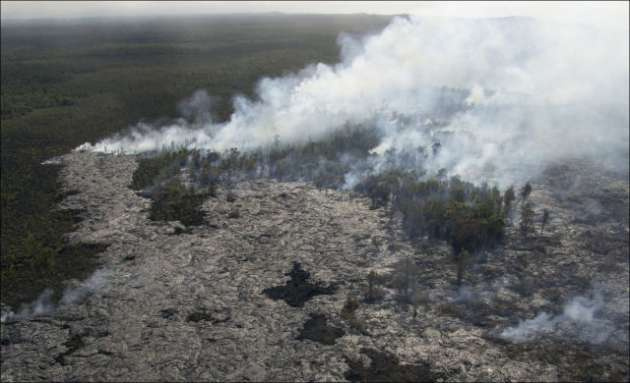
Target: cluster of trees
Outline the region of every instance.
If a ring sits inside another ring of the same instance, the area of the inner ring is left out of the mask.
[[[441,176],[420,181],[415,173],[396,170],[369,177],[356,188],[371,197],[372,205],[379,206],[391,202],[393,208],[402,214],[405,230],[411,238],[426,236],[430,238],[444,240],[450,243],[456,255],[464,250],[473,253],[481,249],[491,247],[500,241],[503,236],[506,220],[512,206],[511,189],[502,194],[496,186],[491,188],[487,185],[477,186],[454,177],[447,179]]]
[[[149,156],[139,159],[137,168],[132,177],[132,181],[130,187],[135,190],[141,190],[152,187],[158,184],[162,181],[167,180],[179,174],[180,169],[186,165],[187,159],[190,154],[188,150],[182,149],[177,151],[165,151],[153,156]]]
[[[360,158],[364,160],[370,156],[369,151],[378,140],[377,132],[369,129],[348,129],[339,132],[326,140],[288,147],[279,146],[243,153],[234,148],[223,153],[192,150],[165,151],[154,156],[141,159],[130,186],[137,190],[144,190],[147,195],[155,200],[159,196],[161,203],[157,206],[171,206],[165,202],[167,198],[190,198],[198,202],[197,194],[205,196],[216,196],[218,184],[229,189],[236,181],[248,178],[269,177],[285,181],[312,181],[320,188],[339,188],[344,184],[346,175]],[[425,237],[448,241],[457,256],[463,251],[473,254],[480,250],[490,248],[499,243],[503,236],[506,223],[510,217],[515,205],[520,206],[520,232],[525,237],[531,234],[534,228],[534,211],[529,198],[532,188],[528,182],[517,194],[512,186],[502,193],[496,186],[491,187],[486,184],[478,186],[455,177],[447,178],[443,172],[432,178],[422,178],[422,173],[394,168],[380,173],[368,176],[356,186],[355,190],[369,197],[374,209],[391,203],[392,208],[402,213],[405,231],[412,238]],[[549,212],[544,210],[541,224],[541,234],[549,218]],[[182,180],[180,175],[182,169],[187,169],[188,180]],[[155,214],[154,217],[170,217],[170,214]]]
[[[178,217],[178,211],[185,212],[186,218],[180,216],[182,222],[199,222],[199,216],[193,212],[207,196],[216,196],[217,185],[222,185],[229,190],[236,180],[255,177],[269,177],[286,181],[313,181],[318,187],[339,188],[344,184],[346,174],[356,165],[358,159],[367,160],[370,155],[369,151],[379,140],[377,131],[368,129],[348,128],[325,140],[300,145],[283,147],[277,144],[272,147],[244,153],[234,149],[221,153],[182,150],[164,153],[151,158],[142,159],[132,182],[132,187],[149,187],[154,201],[153,219],[172,219]],[[492,248],[501,242],[507,224],[516,206],[520,207],[519,230],[524,237],[531,235],[534,229],[534,211],[529,197],[533,189],[529,183],[516,192],[513,186],[502,192],[495,186],[484,184],[478,186],[455,177],[447,178],[444,171],[428,179],[422,172],[393,168],[365,177],[354,189],[369,197],[374,209],[388,204],[403,216],[403,227],[411,239],[424,237],[446,241],[452,248],[457,267],[457,281],[461,283],[465,267],[471,257],[479,251]],[[183,186],[180,175],[182,168],[186,168],[190,185]],[[549,219],[549,212],[544,210],[540,228],[541,234]]]
[[[150,198],[152,202],[149,219],[159,221],[178,221],[187,226],[204,224],[204,214],[199,207],[208,196],[214,196],[216,189],[216,180],[212,179],[206,180],[213,173],[210,169],[205,172],[200,171],[190,175],[197,184],[203,183],[205,187],[201,188],[186,184],[182,177],[182,169],[191,167],[191,163],[196,163],[199,169],[205,169],[209,160],[202,158],[199,152],[182,149],[175,151],[165,151],[153,156],[141,158],[137,168],[133,175],[130,188],[139,191],[142,196]]]
[[[520,191],[521,204],[520,207],[520,217],[519,228],[521,235],[525,238],[531,236],[535,231],[535,214],[532,203],[529,199],[532,189],[531,184],[526,183]],[[543,209],[540,221],[540,235],[544,234],[544,229],[550,218],[550,212],[547,208]]]
[[[461,286],[465,271],[474,254],[481,250],[490,249],[500,243],[503,237],[506,225],[512,215],[515,205],[520,204],[520,215],[519,228],[521,235],[525,238],[533,234],[535,217],[532,203],[529,199],[533,187],[527,182],[519,191],[518,199],[513,186],[501,193],[497,187],[490,187],[486,184],[478,186],[455,177],[448,179],[441,174],[436,177],[420,181],[417,173],[398,170],[391,170],[380,174],[368,177],[355,189],[369,196],[374,208],[390,203],[393,210],[402,214],[403,226],[410,238],[425,237],[447,241],[453,250],[456,272],[456,284]],[[411,302],[415,289],[416,267],[410,260],[406,260],[403,269],[395,273],[394,281],[402,301]],[[550,219],[550,212],[544,208],[540,223],[540,235]]]
[[[313,181],[318,188],[340,188],[344,183],[346,174],[350,171],[352,166],[363,161],[370,155],[368,151],[378,144],[380,137],[376,129],[364,127],[347,127],[335,132],[323,140],[315,141],[310,140],[304,144],[286,146],[274,145],[270,148],[260,150],[252,154],[261,168],[261,174],[284,181]]]
[[[262,177],[268,177],[284,181],[311,181],[321,188],[339,188],[344,184],[346,175],[354,164],[369,156],[369,150],[377,144],[379,139],[375,129],[357,128],[345,128],[324,140],[316,142],[310,141],[303,145],[281,146],[276,143],[270,147],[248,152],[242,152],[235,148],[222,152],[181,149],[177,150],[173,148],[149,155],[139,159],[139,165],[134,174],[130,188],[141,191],[150,198],[167,184],[173,185],[175,179],[188,184],[198,192],[202,192],[210,196],[215,196],[219,185],[230,189],[234,183],[240,180]],[[182,179],[181,174],[184,170],[188,179]]]
[[[190,226],[200,225],[204,223],[204,212],[199,208],[208,195],[201,193],[197,193],[194,189],[185,187],[180,180],[173,179],[161,185],[152,195],[152,203],[149,216],[149,219],[157,221],[180,221],[183,225]]]
[[[131,186],[135,188],[145,188],[153,201],[150,218],[157,220],[178,220],[186,225],[197,225],[203,223],[203,215],[198,209],[205,198],[216,197],[219,184],[229,191],[236,181],[249,178],[268,177],[286,181],[300,180],[313,182],[321,188],[339,188],[351,166],[356,166],[356,158],[368,160],[370,148],[379,140],[375,132],[368,129],[347,129],[326,140],[288,147],[279,146],[243,153],[234,148],[223,153],[182,150],[162,153],[153,157],[141,159]],[[473,184],[456,177],[447,178],[444,171],[427,179],[422,172],[392,167],[385,171],[365,177],[354,190],[369,197],[373,208],[390,205],[393,211],[402,214],[404,231],[413,239],[424,237],[447,242],[453,250],[457,285],[461,285],[466,269],[476,253],[493,248],[503,239],[506,226],[518,206],[520,234],[525,238],[533,234],[535,217],[533,206],[529,198],[533,188],[528,182],[517,193],[513,186],[502,192],[495,186]],[[403,271],[394,274],[394,285],[402,302],[414,303],[418,268],[408,259]],[[365,299],[367,303],[378,301],[383,294],[376,275],[369,275]],[[549,219],[549,211],[545,209],[540,224],[541,235]]]
[[[173,148],[149,155],[139,159],[139,164],[133,175],[130,187],[153,201],[149,217],[154,220],[171,221],[178,220],[185,225],[200,225],[204,220],[200,207],[206,197],[216,197],[219,185],[226,188],[230,197],[230,190],[237,181],[250,178],[269,177],[285,181],[308,180],[312,181],[319,187],[339,188],[344,182],[344,176],[349,170],[349,163],[341,161],[351,155],[366,157],[371,149],[378,141],[374,130],[367,129],[349,128],[336,133],[326,140],[288,147],[281,147],[278,143],[269,148],[248,152],[241,152],[235,148],[222,152],[181,149],[177,150]]]
[[[448,179],[442,176],[419,181],[416,173],[393,170],[366,178],[356,189],[369,196],[375,208],[390,203],[393,210],[400,212],[403,218],[403,226],[410,238],[426,237],[445,241],[451,245],[453,251],[456,269],[456,284],[461,285],[465,271],[474,254],[481,250],[490,249],[500,243],[504,235],[506,225],[512,215],[515,205],[520,206],[520,218],[518,227],[522,238],[528,238],[535,232],[536,220],[533,205],[529,198],[533,188],[528,182],[516,193],[513,186],[501,193],[497,187],[490,187],[486,184],[478,186],[455,177]],[[415,266],[408,261],[396,278],[400,296],[405,301],[411,300]],[[542,235],[550,219],[550,211],[544,208],[540,220],[540,234]]]

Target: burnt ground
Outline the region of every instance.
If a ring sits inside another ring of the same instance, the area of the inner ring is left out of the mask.
[[[345,192],[318,190],[309,184],[260,181],[239,183],[231,192],[221,190],[202,204],[206,225],[185,227],[176,222],[155,222],[147,217],[151,202],[128,188],[136,163],[135,157],[72,152],[64,157],[63,181],[70,193],[60,202],[60,208],[85,209],[85,218],[68,238],[70,245],[108,244],[99,258],[108,275],[106,284],[80,303],[62,304],[54,311],[36,317],[8,320],[2,324],[2,380],[125,380],[144,381],[167,380],[380,381],[384,380],[505,381],[628,380],[628,174],[617,175],[580,161],[556,165],[534,180],[531,197],[538,219],[546,207],[552,214],[548,226],[525,239],[517,231],[518,215],[513,216],[503,245],[492,251],[474,256],[466,267],[461,288],[456,285],[456,268],[447,245],[422,240],[412,244],[403,237],[399,217],[391,217],[388,208],[371,209],[369,200]],[[564,306],[577,296],[601,300],[593,314],[594,329],[608,334],[606,339],[593,338],[591,321],[573,322],[562,319]],[[552,330],[517,341],[502,336],[504,331],[541,314],[557,319]],[[412,262],[416,283],[410,304],[400,300],[392,282],[404,262]],[[370,271],[377,274],[382,297],[368,304],[363,303]]]

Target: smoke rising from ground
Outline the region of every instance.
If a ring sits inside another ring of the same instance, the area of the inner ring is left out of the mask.
[[[35,301],[21,306],[17,313],[11,311],[2,313],[0,320],[2,322],[10,320],[18,320],[29,319],[38,316],[51,314],[60,306],[80,303],[96,291],[104,287],[107,277],[107,272],[103,270],[97,270],[87,279],[76,286],[66,288],[63,293],[58,305],[55,304],[52,299],[53,295],[53,290],[48,288],[43,291]]]
[[[622,349],[627,348],[627,330],[605,317],[605,303],[601,292],[596,290],[589,296],[576,296],[564,304],[562,314],[553,315],[546,312],[542,312],[532,319],[520,321],[517,326],[504,329],[500,335],[504,339],[519,343],[551,336],[564,336],[568,338],[596,345],[605,344],[616,345]]]
[[[377,162],[386,153],[407,153],[421,148],[428,152],[437,141],[441,150],[426,159],[425,168],[435,172],[443,168],[450,174],[477,182],[481,178],[506,184],[522,177],[536,174],[546,163],[567,157],[588,156],[600,159],[615,167],[628,162],[628,72],[628,31],[544,23],[528,18],[513,18],[480,20],[448,19],[433,20],[413,18],[396,18],[379,34],[359,40],[347,36],[339,37],[342,61],[334,66],[322,64],[312,65],[295,74],[279,78],[264,78],[257,84],[255,100],[240,96],[233,99],[234,112],[227,122],[214,122],[210,117],[211,98],[199,91],[179,107],[183,118],[164,126],[140,124],[131,128],[130,132],[79,148],[98,151],[135,153],[182,146],[220,151],[235,147],[244,150],[263,148],[276,142],[289,145],[321,139],[346,126],[378,127],[383,142],[372,150]]]

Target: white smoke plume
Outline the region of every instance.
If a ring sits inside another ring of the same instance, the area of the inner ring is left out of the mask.
[[[82,302],[96,291],[104,287],[106,282],[108,273],[103,270],[97,270],[87,279],[74,287],[67,287],[64,291],[58,305],[54,304],[52,299],[54,290],[47,288],[32,302],[21,306],[17,313],[10,311],[2,312],[0,318],[0,322],[4,322],[14,320],[22,320],[44,315],[49,315],[54,313],[58,307],[65,305],[77,304]]]
[[[562,314],[554,315],[544,312],[540,313],[532,319],[520,321],[517,326],[504,329],[500,335],[504,339],[518,343],[530,341],[551,336],[563,336],[593,344],[616,343],[623,342],[624,336],[620,334],[613,339],[614,334],[618,333],[620,326],[616,326],[614,322],[604,317],[603,313],[605,306],[602,294],[596,290],[591,297],[579,296],[568,301],[564,306]],[[626,330],[624,338],[628,339]],[[624,345],[627,349],[627,340]]]
[[[96,291],[104,287],[107,280],[108,272],[104,270],[97,270],[87,279],[75,287],[66,288],[60,301],[60,304],[74,304],[82,302]]]
[[[346,126],[377,126],[384,139],[373,151],[375,156],[412,149],[429,148],[438,140],[442,149],[425,164],[427,171],[446,169],[449,175],[459,174],[464,180],[477,181],[482,178],[503,184],[512,183],[516,177],[535,175],[547,162],[567,157],[592,156],[617,166],[628,162],[628,112],[629,102],[628,31],[584,26],[551,24],[528,18],[480,19],[424,19],[411,17],[394,19],[380,34],[357,40],[345,36],[339,39],[342,59],[337,65],[314,64],[295,74],[279,78],[264,78],[257,84],[255,100],[238,96],[233,100],[234,112],[227,122],[211,121],[207,109],[211,104],[207,94],[197,92],[182,110],[185,118],[166,126],[136,125],[129,133],[78,147],[83,150],[136,153],[180,146],[221,151],[234,147],[244,150],[266,147],[276,140],[284,144],[297,144],[322,138]]]
[[[4,323],[6,321],[23,319],[35,317],[36,316],[48,314],[54,311],[55,306],[52,302],[53,289],[46,288],[32,303],[22,305],[18,313],[11,311],[3,311],[0,317],[0,322]]]

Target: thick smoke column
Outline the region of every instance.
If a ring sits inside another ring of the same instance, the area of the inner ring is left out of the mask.
[[[269,146],[276,140],[284,144],[299,144],[309,140],[318,140],[345,126],[377,126],[384,139],[373,151],[375,155],[429,148],[438,141],[442,148],[424,164],[430,172],[443,168],[468,180],[490,179],[503,183],[512,182],[514,177],[533,175],[547,162],[566,157],[591,156],[610,162],[613,167],[628,162],[628,31],[600,29],[590,27],[546,24],[529,18],[428,20],[413,18],[396,18],[380,34],[357,40],[347,37],[339,38],[343,60],[335,66],[320,64],[310,66],[296,74],[280,78],[264,78],[257,85],[255,99],[234,98],[234,112],[227,122],[213,122],[204,108],[210,105],[207,95],[198,92],[182,110],[186,118],[167,126],[137,125],[127,134],[103,140],[95,145],[85,144],[79,148],[100,151],[146,152],[174,146],[219,150],[235,147],[246,150]]]

